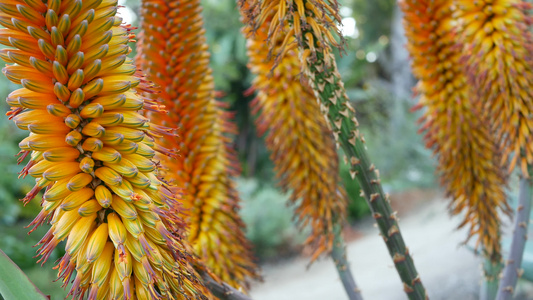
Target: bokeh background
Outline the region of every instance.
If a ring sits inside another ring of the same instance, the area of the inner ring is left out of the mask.
[[[356,108],[361,129],[365,134],[370,155],[380,169],[383,186],[393,197],[395,207],[403,212],[415,209],[430,197],[435,197],[436,182],[434,174],[434,162],[429,151],[424,147],[416,125],[417,114],[409,111],[415,101],[412,96],[412,88],[415,82],[410,72],[407,53],[404,48],[405,41],[402,33],[401,18],[394,0],[343,0],[341,11],[343,19],[342,31],[348,40],[345,52],[338,56],[338,64],[349,96]],[[247,61],[244,36],[240,33],[241,25],[235,0],[204,0],[204,14],[208,39],[212,56],[211,62],[218,91],[224,92],[223,101],[229,102],[239,128],[239,134],[235,138],[235,147],[238,151],[243,173],[237,180],[242,203],[242,216],[247,225],[247,234],[253,243],[258,260],[268,268],[306,256],[306,251],[300,246],[306,235],[297,231],[293,222],[291,208],[286,205],[287,196],[278,189],[271,162],[262,137],[257,136],[249,105],[253,96],[245,96],[253,77],[246,67]],[[52,263],[63,254],[59,246],[45,267],[36,266],[34,257],[36,248],[32,248],[46,231],[48,226],[44,226],[28,236],[25,227],[39,211],[38,201],[33,201],[24,208],[19,201],[33,186],[33,178],[17,179],[17,174],[23,166],[17,164],[14,156],[18,151],[18,143],[25,134],[4,117],[0,121],[0,248],[20,266],[44,293],[53,295],[51,299],[62,299],[65,293],[57,283],[50,283],[55,276]],[[349,240],[355,239],[362,234],[360,229],[369,223],[369,211],[364,200],[359,197],[359,188],[356,182],[351,180],[347,166],[341,163],[340,174],[350,197],[347,236]],[[138,25],[139,0],[118,1],[124,6],[121,11],[125,21]],[[7,94],[17,87],[0,75],[0,98],[4,99]],[[2,112],[9,109],[3,100],[0,104]],[[336,289],[342,289],[340,283]]]

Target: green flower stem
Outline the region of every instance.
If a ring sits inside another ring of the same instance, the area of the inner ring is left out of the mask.
[[[334,235],[335,235],[333,247],[331,255],[346,292],[350,300],[363,300],[363,299],[352,274],[347,260],[346,248],[342,234],[342,226],[337,222],[334,228]]]
[[[480,292],[480,300],[493,300],[496,298],[499,282],[499,276],[503,268],[503,264],[499,262],[495,263],[494,260],[489,257],[484,257],[483,262],[483,275],[481,287]]]
[[[409,299],[416,299],[420,300],[427,299],[426,291],[421,281],[411,256],[402,237],[396,216],[391,207],[388,197],[384,192],[381,184],[378,171],[368,157],[364,139],[358,129],[358,125],[355,115],[355,111],[351,106],[336,66],[334,55],[317,50],[302,63],[306,66],[306,74],[320,101],[321,109],[325,116],[330,122],[335,138],[346,154],[352,178],[357,178],[368,203],[397,270],[404,285],[404,289]],[[310,49],[318,49],[317,45],[310,46],[306,43],[301,43],[301,53]]]
[[[531,207],[532,189],[533,179],[522,176],[520,180],[518,203],[517,210],[515,216],[514,231],[508,258],[504,269],[502,278],[498,289],[497,300],[506,300],[512,298],[516,284],[523,271],[521,268],[522,259],[526,241],[527,239],[527,232]]]

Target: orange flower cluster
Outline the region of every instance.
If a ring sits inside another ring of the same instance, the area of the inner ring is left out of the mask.
[[[314,92],[306,83],[307,79],[301,77],[300,62],[297,49],[290,49],[279,61],[274,70],[275,62],[269,58],[269,45],[264,42],[268,37],[269,22],[264,22],[254,33],[248,25],[244,30],[248,40],[249,69],[257,76],[253,83],[257,96],[252,105],[255,112],[260,111],[256,122],[259,134],[266,134],[266,143],[276,167],[277,175],[284,190],[292,190],[290,202],[296,206],[296,214],[302,228],[309,224],[313,230],[306,242],[313,250],[312,262],[322,253],[331,251],[334,238],[333,228],[335,223],[342,222],[345,214],[346,204],[345,190],[339,185],[338,162],[333,135],[321,113]],[[277,46],[281,45],[284,41],[278,38],[277,43],[271,42]],[[243,7],[243,17],[246,18],[246,7]],[[276,55],[279,48],[275,47],[272,54]]]
[[[533,120],[530,116],[533,111],[533,93],[530,88],[533,81],[533,62],[530,54],[533,50],[533,39],[528,27],[532,19],[525,13],[532,8],[530,4],[524,1],[516,0],[484,0],[480,1],[458,0],[456,4],[457,10],[454,16],[459,22],[458,30],[465,45],[465,53],[464,62],[466,62],[469,82],[477,92],[477,97],[483,100],[491,116],[491,121],[498,135],[504,144],[503,159],[506,163],[510,159],[510,172],[519,162],[524,175],[528,176],[527,164],[533,164]]]
[[[214,83],[209,63],[209,55],[205,38],[199,0],[145,0],[142,6],[142,41],[138,61],[153,82],[163,87],[160,96],[170,113],[159,120],[162,125],[178,128],[179,138],[171,136],[165,138],[165,146],[179,150],[180,154],[177,159],[166,159],[163,164],[167,167],[165,178],[184,185],[184,205],[187,210],[184,215],[190,228],[189,239],[193,246],[196,254],[201,257],[210,269],[224,281],[237,288],[247,289],[247,277],[257,277],[257,268],[252,259],[249,243],[243,233],[244,225],[238,213],[239,207],[239,200],[232,177],[237,175],[239,170],[236,154],[229,148],[230,139],[227,134],[235,134],[236,128],[229,120],[231,115],[224,111],[225,105],[215,99]]]
[[[478,242],[489,257],[495,260],[500,260],[500,220],[498,216],[499,210],[509,213],[505,192],[506,179],[500,159],[500,150],[490,127],[487,115],[483,112],[482,103],[468,84],[461,62],[461,48],[456,45],[457,37],[453,30],[454,19],[450,0],[404,0],[399,3],[404,13],[404,25],[408,42],[407,46],[413,60],[413,73],[420,80],[416,88],[420,95],[419,108],[425,108],[424,115],[420,120],[422,124],[421,131],[425,131],[426,146],[433,149],[438,158],[438,167],[441,177],[441,182],[453,199],[451,204],[452,214],[466,213],[465,218],[460,226],[470,225],[470,236],[478,235]]]
[[[66,241],[66,253],[58,263],[58,276],[66,287],[74,277],[68,296],[77,299],[200,299],[209,294],[199,281],[190,263],[194,260],[187,252],[187,244],[182,241],[183,221],[178,217],[179,201],[169,186],[156,176],[157,164],[153,159],[156,152],[166,155],[170,152],[156,143],[154,137],[166,134],[170,130],[154,124],[139,113],[142,108],[159,110],[157,104],[140,96],[137,91],[150,91],[150,85],[139,76],[132,60],[126,56],[131,52],[128,42],[134,37],[130,27],[122,25],[122,19],[117,16],[117,0],[49,0],[45,2],[29,0],[5,0],[0,3],[0,24],[6,28],[0,29],[0,44],[10,47],[0,51],[0,57],[9,64],[2,71],[11,82],[23,85],[6,98],[12,110],[7,114],[19,128],[30,131],[29,136],[20,142],[20,162],[29,155],[31,159],[20,174],[36,177],[36,184],[23,200],[27,203],[43,190],[42,210],[30,226],[36,227],[46,222],[51,223],[51,228],[38,244],[40,261],[44,263],[60,242]]]

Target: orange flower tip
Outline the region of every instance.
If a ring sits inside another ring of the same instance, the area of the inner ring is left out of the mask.
[[[22,201],[24,206],[26,206],[42,189],[42,187],[40,187],[37,185],[35,185],[30,192],[27,193],[23,199],[20,200]]]

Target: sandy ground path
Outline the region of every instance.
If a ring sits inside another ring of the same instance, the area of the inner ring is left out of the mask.
[[[460,222],[458,218],[450,219],[446,209],[447,202],[443,200],[436,200],[423,206],[419,211],[401,219],[400,224],[403,235],[415,260],[415,264],[429,293],[430,299],[436,300],[453,299],[469,300],[477,298],[480,278],[480,262],[467,248],[459,246],[466,236],[465,230],[456,231],[455,226]],[[341,283],[331,261],[324,259],[313,264],[310,269],[306,270],[308,260],[302,257],[283,264],[263,265],[264,283],[253,287],[252,298],[257,300],[336,299],[347,299]],[[401,283],[377,229],[370,226],[363,226],[364,237],[348,244],[348,257],[358,285],[362,291],[363,297],[368,300],[394,300],[407,299],[403,292]]]

